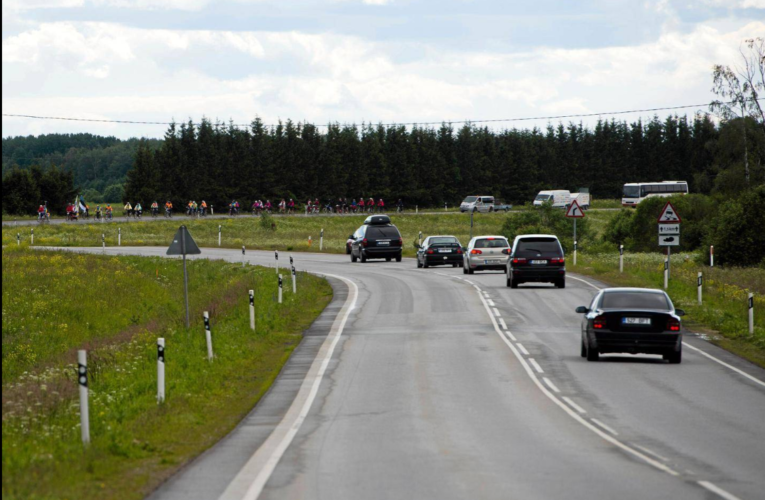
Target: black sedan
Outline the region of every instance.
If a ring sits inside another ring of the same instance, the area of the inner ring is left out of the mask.
[[[588,361],[597,361],[601,353],[641,353],[662,355],[664,359],[673,364],[681,363],[682,356],[682,327],[680,317],[684,315],[684,311],[675,308],[668,295],[660,290],[637,288],[611,288],[603,290],[596,295],[589,307],[581,306],[576,308],[576,312],[584,314],[581,329],[581,356],[586,357]]]
[[[462,247],[458,239],[453,236],[429,236],[423,241],[422,245],[416,245],[418,249],[417,254],[417,267],[420,268],[441,265],[449,265],[456,267],[463,265],[463,254]]]

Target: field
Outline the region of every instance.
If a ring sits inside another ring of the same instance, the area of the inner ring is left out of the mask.
[[[266,391],[307,328],[332,297],[331,287],[323,280],[300,272],[298,293],[295,297],[288,288],[283,306],[275,303],[276,282],[272,270],[208,260],[189,261],[189,279],[192,328],[184,328],[181,262],[171,259],[85,255],[14,248],[3,249],[3,338],[2,489],[4,499],[51,498],[141,498],[175,470],[215,442],[233,428]],[[89,349],[91,444],[85,449],[81,443],[75,369],[77,348]],[[159,406],[156,400],[156,338],[166,338],[167,400]],[[216,359],[208,362],[201,318],[202,310],[210,311]],[[257,333],[250,331],[247,291],[256,289]]]

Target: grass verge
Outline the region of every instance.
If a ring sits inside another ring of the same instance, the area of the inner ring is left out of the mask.
[[[3,337],[2,490],[4,499],[91,498],[141,499],[174,471],[229,432],[265,393],[307,328],[332,298],[328,282],[300,272],[297,296],[288,288],[281,307],[273,301],[277,288],[273,270],[208,260],[189,261],[192,329],[183,328],[182,273],[180,261],[159,258],[117,257],[34,251],[13,248],[3,249]],[[85,449],[80,440],[78,399],[75,374],[76,348],[89,349],[91,445]],[[166,338],[167,401],[159,406],[156,401],[156,338]],[[203,309],[211,312],[215,360],[208,362],[201,319]],[[250,331],[247,291],[256,290],[257,335]]]
[[[765,268],[714,268],[698,265],[692,255],[672,255],[670,278],[668,292],[676,307],[683,309],[687,312],[686,325],[706,334],[711,341],[765,368],[765,316],[761,313],[755,314],[754,333],[749,335],[747,297],[749,292],[753,292],[755,311],[765,311]],[[577,266],[567,265],[570,271],[594,277],[610,285],[663,288],[663,266],[664,256],[659,254],[626,254],[624,260],[624,273],[618,273],[619,253],[590,255],[579,253]],[[702,272],[704,277],[702,306],[697,302],[697,272]]]

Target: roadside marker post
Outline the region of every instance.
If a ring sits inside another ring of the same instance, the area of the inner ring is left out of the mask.
[[[668,288],[669,268],[669,255],[667,255],[665,259],[664,266],[664,289],[667,290]]]
[[[753,313],[754,306],[753,293],[748,293],[748,310],[749,332],[750,335],[754,333],[754,311]]]
[[[283,303],[283,279],[281,274],[279,274],[278,277],[278,303],[281,304]]]
[[[293,267],[294,267],[294,261],[292,256],[290,255],[289,259],[290,263],[290,266]]]
[[[157,383],[157,399],[159,405],[165,401],[165,338],[158,338],[157,343],[157,368],[158,372]]]
[[[712,244],[710,247],[710,267],[714,267],[714,247]]]
[[[249,303],[250,323],[250,327],[253,332],[255,331],[255,315],[254,294],[254,290],[249,290]]]
[[[416,205],[416,214],[418,214],[418,205]]]
[[[702,272],[698,272],[697,281],[697,293],[698,305],[702,305],[702,293],[703,277]]]
[[[213,350],[210,325],[209,314],[206,310],[203,314],[206,341],[208,358],[209,362],[213,360]]]
[[[291,267],[292,283],[293,294],[296,294],[296,271],[294,266]]]
[[[89,417],[88,388],[87,357],[85,350],[78,350],[78,379],[80,402],[81,437],[84,445],[88,445],[90,442]]]
[[[419,231],[418,240],[419,240],[419,244],[420,246],[422,245],[423,237],[422,231]]]
[[[309,235],[308,240],[308,242],[309,250],[312,245],[312,236]]]
[[[275,252],[276,272],[277,276],[279,273],[279,269],[278,254],[278,250],[275,250]]]
[[[33,245],[34,245],[34,228],[31,228],[31,237],[30,244]]]
[[[20,246],[20,233],[17,233],[17,246]]]
[[[218,238],[218,244],[219,248],[221,246],[222,236],[222,225],[219,225]]]
[[[121,246],[121,228],[118,228],[118,246]]]
[[[320,251],[323,251],[323,241],[324,229],[322,228],[320,232]]]
[[[242,266],[244,269],[245,265],[245,247],[243,244],[242,249]]]
[[[620,244],[619,249],[619,255],[620,253],[619,260],[619,272],[623,274],[623,261],[624,249],[623,244]]]
[[[106,234],[102,233],[102,248],[104,252],[105,250],[105,235]]]

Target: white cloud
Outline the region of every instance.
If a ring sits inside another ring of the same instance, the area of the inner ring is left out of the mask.
[[[704,3],[714,6],[718,7],[722,7],[743,9],[750,8],[761,9],[765,9],[765,0],[705,0]]]

